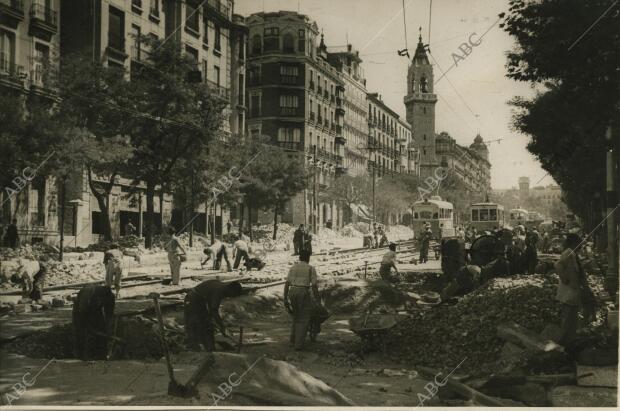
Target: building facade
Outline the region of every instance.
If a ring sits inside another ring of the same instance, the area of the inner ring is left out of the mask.
[[[490,188],[490,164],[488,160],[488,150],[480,135],[476,136],[473,143],[468,147],[461,146],[450,136],[447,133],[443,132],[436,136],[436,155],[441,166],[449,169],[463,182],[466,189],[484,194],[489,192]]]
[[[342,210],[325,195],[337,174],[344,172],[343,151],[344,84],[339,72],[328,61],[327,49],[322,34],[319,41],[318,25],[306,16],[295,12],[282,11],[271,13],[256,13],[246,19],[249,32],[249,45],[247,91],[249,112],[248,121],[248,133],[252,136],[267,136],[272,143],[298,156],[310,172],[308,188],[298,195],[286,206],[282,216],[282,221],[294,224],[310,224],[316,227],[325,225],[337,226],[342,224]]]
[[[59,12],[60,0],[1,0],[0,5],[0,95],[15,95],[27,107],[32,99],[53,99],[53,93],[46,77],[50,70],[57,68],[57,57],[60,47],[60,16]],[[52,243],[57,242],[58,230],[58,197],[59,189],[54,178],[36,177],[25,187],[15,194],[3,188],[0,194],[1,209],[0,214],[0,225],[8,224],[16,218],[21,243],[45,242]]]
[[[368,167],[368,157],[366,147],[368,143],[368,111],[366,81],[362,67],[362,60],[359,56],[359,51],[353,49],[349,43],[344,51],[328,52],[328,61],[339,72],[344,84],[344,122],[342,138],[344,139],[343,162],[347,173],[354,176],[366,174]],[[342,109],[337,106],[337,110]]]

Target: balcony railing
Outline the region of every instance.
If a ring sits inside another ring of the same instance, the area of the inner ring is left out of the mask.
[[[326,90],[324,92],[324,97],[326,100],[329,99],[329,92],[330,91]]]
[[[227,5],[223,4],[226,1],[216,0],[208,0],[207,5],[209,7],[216,12],[222,17],[226,19],[230,19],[230,9]]]
[[[22,80],[25,76],[24,70],[23,66],[15,64],[10,61],[9,56],[2,52],[0,52],[0,76],[4,77],[5,76],[11,79],[16,80]]]
[[[343,99],[339,97],[336,97],[336,105],[339,107],[341,107],[343,103]]]
[[[0,9],[5,13],[11,17],[18,20],[23,20],[24,16],[24,6],[22,0],[0,0]]]
[[[288,150],[292,150],[301,151],[301,143],[297,142],[278,142],[278,146],[280,147]]]
[[[221,86],[215,82],[208,80],[206,82],[209,87],[214,93],[223,98],[227,100],[229,99],[229,89],[225,88],[226,87]]]
[[[57,12],[53,10],[49,7],[45,5],[34,2],[31,6],[30,11],[30,15],[31,19],[36,19],[44,22],[51,26],[56,27],[57,25]]]
[[[293,107],[281,107],[280,109],[281,115],[286,116],[292,116],[296,115],[297,111],[297,108]]]

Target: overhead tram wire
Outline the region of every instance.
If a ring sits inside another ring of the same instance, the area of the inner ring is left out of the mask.
[[[431,57],[437,66],[441,71],[442,72],[442,76],[446,78],[446,79],[453,89],[454,91],[463,103],[468,109],[471,113],[473,115],[477,118],[478,114],[476,114],[458,91],[454,85],[448,77],[437,61],[429,50],[429,53]]]

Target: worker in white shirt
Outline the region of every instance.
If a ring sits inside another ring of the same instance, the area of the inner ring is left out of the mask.
[[[250,249],[247,242],[239,238],[233,245],[233,258],[235,259],[233,269],[238,269],[242,257],[244,260],[244,265],[249,259],[249,255]]]

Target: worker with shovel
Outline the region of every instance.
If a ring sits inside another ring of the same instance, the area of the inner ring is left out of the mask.
[[[73,305],[72,317],[74,332],[74,353],[75,357],[83,360],[100,359],[105,359],[107,354],[107,346],[108,340],[112,338],[108,334],[108,328],[114,315],[115,297],[110,287],[106,286],[86,286],[79,291]]]
[[[228,252],[226,244],[216,239],[211,245],[204,250],[204,254],[206,254],[206,258],[201,262],[201,267],[207,264],[207,263],[211,258],[213,261],[213,270],[219,270],[221,266],[222,259],[224,259],[227,265],[227,270],[228,272],[232,271],[232,267],[228,256]]]
[[[240,283],[236,281],[228,283],[224,283],[218,280],[208,280],[203,282],[188,291],[184,301],[184,313],[186,332],[190,345],[194,350],[198,350],[201,343],[206,351],[211,352],[215,350],[215,327],[217,326],[222,334],[226,336],[226,328],[222,319],[219,313],[219,308],[223,299],[229,297],[236,297],[241,295],[242,287]]]

